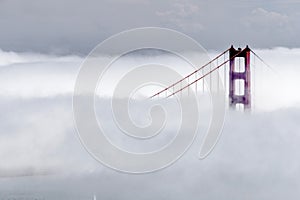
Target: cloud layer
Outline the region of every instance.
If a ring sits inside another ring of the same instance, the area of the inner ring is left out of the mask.
[[[204,132],[200,132],[199,136],[191,148],[180,160],[170,167],[156,173],[140,175],[131,175],[119,173],[105,167],[94,160],[84,149],[80,143],[75,131],[72,112],[72,93],[77,72],[83,58],[75,56],[58,57],[31,53],[24,54],[0,51],[0,109],[2,113],[0,121],[0,188],[0,198],[15,197],[21,198],[26,197],[52,199],[91,199],[93,194],[97,195],[98,199],[203,199],[213,200],[222,198],[231,199],[297,199],[299,195],[299,170],[300,166],[298,148],[300,141],[298,120],[300,116],[299,102],[300,98],[297,92],[299,70],[296,66],[300,63],[300,49],[275,48],[277,49],[259,49],[255,51],[272,66],[273,71],[263,67],[256,59],[258,78],[261,82],[257,87],[256,95],[264,95],[258,98],[255,112],[251,114],[245,114],[228,111],[221,139],[212,153],[205,160],[198,160],[198,155]],[[140,59],[126,60],[123,66],[140,63]],[[100,110],[98,117],[108,120],[109,113]],[[144,116],[140,109],[136,109],[134,115],[136,119],[140,119]],[[113,130],[112,125],[112,121],[107,121],[107,128]],[[127,140],[119,141],[115,142],[125,142],[130,147]],[[172,126],[167,128],[172,133]],[[209,52],[213,56],[217,52]],[[133,150],[139,150],[132,145]]]

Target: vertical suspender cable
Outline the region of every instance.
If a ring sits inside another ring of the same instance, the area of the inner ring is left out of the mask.
[[[189,89],[190,87],[188,85],[187,89],[188,95],[189,97]],[[187,84],[189,85],[189,75],[187,78]]]
[[[209,71],[210,83],[209,81],[210,87],[210,93],[212,89],[212,85],[211,72],[210,74],[211,70],[211,63],[210,63],[209,67]]]
[[[203,84],[202,83],[203,95],[204,93],[204,78],[202,78],[202,82]],[[204,69],[202,69],[202,77],[204,74]]]
[[[216,72],[217,78],[217,91],[215,92],[219,92],[219,70],[218,68]],[[217,60],[217,68],[218,66],[218,58]]]
[[[197,95],[197,82],[199,81],[196,81],[195,84],[195,92]],[[195,74],[195,80],[197,80],[197,76],[198,70]]]
[[[225,96],[226,94],[226,90],[227,92],[226,87],[226,80],[227,82],[226,77],[226,64],[225,62],[224,69],[224,81],[223,79],[224,84]],[[224,63],[226,59],[225,53],[224,56]]]
[[[251,77],[253,77],[253,81],[250,82],[253,82],[253,96],[251,101],[253,101],[253,108],[255,112],[255,99],[256,85],[255,83],[256,81],[255,66],[255,56],[253,56],[253,62],[254,64],[253,69],[253,73]]]

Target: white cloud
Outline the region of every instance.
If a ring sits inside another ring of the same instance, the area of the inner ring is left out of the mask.
[[[288,15],[287,15],[272,11],[268,11],[262,8],[257,8],[253,10],[252,9],[251,15],[247,19],[250,26],[254,26],[254,27],[258,26],[259,28],[268,29],[271,31],[273,30],[272,27],[284,28],[284,26],[288,26],[289,24],[289,19]]]
[[[163,22],[164,21],[168,22],[174,25],[182,31],[187,32],[198,32],[204,29],[204,26],[198,20],[197,22],[192,19],[197,18],[198,15],[199,17],[199,12],[201,12],[199,6],[196,4],[185,2],[186,3],[179,2],[181,3],[177,2],[173,4],[172,3],[171,9],[162,11],[158,11],[157,10],[156,15],[163,18]]]
[[[9,96],[17,96],[25,98],[36,96],[44,97],[47,96],[72,94],[74,82],[77,72],[82,61],[82,58],[75,56],[71,56],[59,57],[51,55],[47,55],[31,53],[17,53],[0,51],[0,95]]]
[[[0,95],[20,98],[43,97],[52,97],[58,95],[72,95],[76,77],[83,59],[83,58],[75,56],[68,56],[60,57],[41,54],[6,52],[0,50]],[[273,49],[260,49],[254,50],[274,69],[271,70],[258,60],[252,59],[253,69],[253,80],[252,91],[255,105],[258,110],[270,110],[297,105],[300,106],[300,95],[297,88],[300,83],[298,77],[300,70],[297,66],[300,64],[300,49],[275,48]],[[133,59],[129,58],[123,59],[113,65],[111,71],[106,72],[111,75],[104,79],[105,87],[102,87],[106,94],[112,94],[111,88],[115,86],[119,79],[133,66],[138,66],[145,62],[160,62],[170,66],[183,75],[188,74],[192,69],[188,65],[177,58],[168,56],[158,57],[153,58],[147,58]],[[210,56],[214,57],[217,53],[211,51]],[[223,76],[223,72],[219,73]]]
[[[48,198],[53,197],[67,199],[72,199],[80,197],[88,200],[90,195],[95,194],[100,198],[127,199],[138,197],[143,200],[158,198],[178,199],[187,198],[191,199],[202,198],[214,200],[221,197],[234,199],[280,199],[284,196],[291,199],[298,197],[299,177],[298,170],[300,166],[298,148],[300,142],[298,121],[300,110],[292,108],[265,113],[247,114],[228,112],[221,139],[211,154],[205,160],[198,160],[197,156],[201,142],[202,137],[199,137],[192,147],[180,160],[170,167],[155,173],[140,175],[130,175],[119,173],[107,168],[96,162],[84,151],[77,138],[73,128],[71,110],[69,106],[70,100],[57,99],[39,99],[25,102],[21,100],[2,103],[1,110],[4,110],[2,106],[17,105],[0,125],[2,130],[1,137],[0,153],[1,164],[0,171],[3,176],[12,174],[32,174],[42,172],[49,172],[54,174],[41,177],[7,178],[2,182],[0,178],[0,192],[5,198],[7,194],[26,194]],[[20,187],[25,183],[27,187]],[[12,121],[17,117],[17,121]]]
[[[162,199],[208,199],[212,200],[221,198],[240,199],[297,199],[299,195],[299,175],[298,171],[300,166],[298,146],[300,142],[298,121],[300,117],[298,88],[300,71],[297,66],[300,62],[300,49],[275,48],[275,49],[261,49],[255,50],[276,72],[274,80],[272,74],[256,60],[257,67],[261,67],[267,87],[257,86],[258,90],[265,87],[260,100],[264,100],[259,111],[251,114],[244,114],[237,112],[228,112],[222,136],[212,154],[202,161],[197,158],[203,134],[199,137],[190,150],[180,160],[170,167],[156,173],[134,176],[119,173],[108,169],[92,159],[80,144],[74,129],[71,94],[77,72],[82,58],[70,56],[62,58],[44,55],[23,54],[2,52],[0,56],[0,109],[2,113],[0,120],[0,176],[26,175],[56,173],[42,178],[36,177],[12,178],[0,179],[0,197],[18,193],[41,196],[56,199],[73,199],[77,198],[90,199],[93,193],[97,194],[98,198],[109,199]],[[136,118],[140,120],[142,109],[136,109]],[[101,112],[100,117],[108,120],[108,112]],[[107,128],[113,130],[111,121],[107,121]],[[131,65],[139,62],[127,60],[127,64]],[[262,111],[265,106],[269,112]]]

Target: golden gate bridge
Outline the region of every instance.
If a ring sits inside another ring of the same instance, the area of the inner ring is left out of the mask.
[[[199,89],[199,85],[201,85],[204,92],[204,79],[208,78],[210,87],[212,84],[212,80],[211,75],[214,73],[219,73],[218,71],[222,68],[224,68],[224,76],[223,81],[226,89],[226,82],[228,82],[228,94],[229,106],[232,108],[236,108],[239,104],[245,109],[251,109],[251,66],[251,57],[257,58],[263,63],[268,66],[261,57],[259,57],[248,45],[243,49],[240,48],[236,49],[232,46],[223,52],[216,56],[216,57],[186,76],[161,90],[151,96],[150,98],[161,97],[169,98],[179,93],[182,93],[184,89],[188,91],[193,87],[196,93]],[[230,69],[226,69],[228,65]],[[216,83],[218,87],[220,83]]]

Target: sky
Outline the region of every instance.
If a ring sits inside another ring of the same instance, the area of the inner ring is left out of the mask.
[[[151,26],[169,28],[182,32],[195,39],[207,49],[212,50],[224,50],[232,44],[239,46],[249,45],[253,48],[271,48],[280,46],[294,48],[300,45],[298,38],[300,27],[300,2],[296,0],[268,0],[264,1],[256,0],[231,0],[227,1],[217,0],[208,1],[188,0],[174,1],[126,0],[122,1],[112,0],[90,0],[86,1],[74,0],[66,0],[62,1],[54,0],[39,1],[33,0],[20,1],[16,0],[0,0],[0,25],[1,29],[0,46],[2,50],[22,52],[26,51],[56,54],[77,54],[86,55],[95,46],[108,37],[121,31],[140,27]]]

